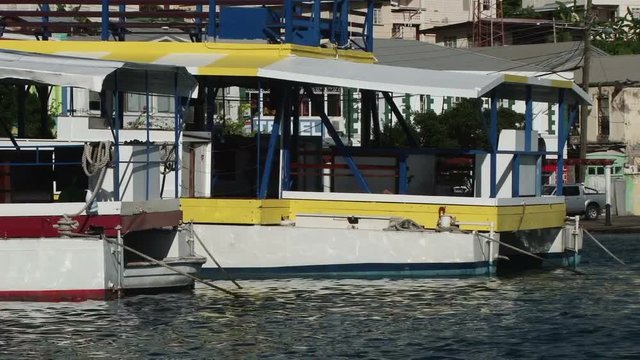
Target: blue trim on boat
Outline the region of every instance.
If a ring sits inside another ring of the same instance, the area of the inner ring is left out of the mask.
[[[495,264],[489,266],[486,261],[467,263],[431,263],[409,264],[381,263],[341,264],[294,266],[274,267],[230,268],[224,268],[230,277],[236,279],[262,279],[299,277],[346,278],[375,278],[388,277],[411,278],[456,276],[468,276],[491,275],[495,274],[496,270]],[[222,280],[228,277],[217,268],[202,268],[200,273],[201,277],[209,279]]]

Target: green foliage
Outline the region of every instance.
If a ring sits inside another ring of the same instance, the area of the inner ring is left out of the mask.
[[[625,16],[617,18],[611,21],[602,22],[597,24],[592,32],[593,45],[603,50],[612,55],[640,54],[640,19],[635,19],[628,8]]]
[[[27,91],[25,111],[25,129],[27,138],[50,138],[52,135],[52,131],[55,126],[55,122],[54,117],[58,115],[60,110],[58,104],[49,105],[47,112],[47,129],[43,132],[40,125],[41,117],[39,100],[37,94]],[[17,97],[17,91],[14,86],[1,84],[0,87],[0,121],[4,122],[14,135],[17,135],[18,116]],[[0,136],[8,136],[3,127],[0,127]]]
[[[488,124],[490,114],[488,109],[483,110],[481,117],[480,100],[476,99],[463,99],[452,108],[439,115],[432,111],[415,114],[410,126],[416,133],[421,146],[454,149],[488,149],[488,138],[484,123],[483,116]],[[498,130],[505,129],[521,129],[524,122],[524,115],[506,108],[500,108],[498,114],[499,121]],[[388,141],[387,145],[401,146],[406,144],[406,136],[397,122],[393,127],[385,126],[385,137]]]
[[[522,8],[522,0],[505,0],[502,2],[503,10],[503,16],[506,18],[539,18],[541,17],[540,13],[535,12],[532,7]]]
[[[216,124],[223,126],[223,131],[225,135],[237,135],[246,136],[244,129],[244,120],[232,120],[228,117],[224,122],[221,116],[217,119]]]

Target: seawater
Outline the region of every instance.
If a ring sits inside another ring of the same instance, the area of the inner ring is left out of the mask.
[[[122,359],[158,358],[189,359],[313,359],[336,358],[409,359],[413,358],[472,359],[639,359],[640,353],[640,234],[596,235],[611,251],[627,262],[627,266],[618,265],[602,251],[586,239],[581,276],[566,270],[529,271],[523,274],[488,278],[334,280],[298,279],[263,281],[244,281],[243,297],[236,299],[199,286],[193,293],[133,297],[111,302],[55,303],[0,303],[0,358],[48,358],[70,359],[99,358]]]

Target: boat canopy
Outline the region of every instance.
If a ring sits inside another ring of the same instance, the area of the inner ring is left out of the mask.
[[[531,88],[531,100],[539,102],[558,103],[559,89],[564,89],[564,101],[569,104],[590,103],[588,95],[571,81],[524,76],[505,73],[483,74],[408,68],[374,64],[373,58],[360,55],[353,51],[307,47],[288,44],[179,43],[135,42],[50,41],[46,42],[24,41],[3,41],[0,45],[4,48],[43,53],[129,62],[181,66],[193,75],[255,77],[313,84],[412,94],[476,98],[488,96],[495,91],[498,98],[520,100],[527,100],[527,89]]]
[[[128,62],[81,58],[60,55],[40,54],[9,50],[0,50],[0,81],[5,83],[42,84],[83,88],[95,91],[112,90],[144,93],[148,90],[156,94],[188,96],[198,84],[195,78],[186,71],[185,67],[150,64],[141,64]]]

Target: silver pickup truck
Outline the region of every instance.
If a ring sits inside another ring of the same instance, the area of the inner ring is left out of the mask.
[[[563,186],[563,194],[565,197],[566,209],[567,215],[584,215],[586,220],[596,220],[599,216],[602,209],[604,209],[606,200],[604,193],[600,193],[595,189],[587,187],[582,184],[568,184]],[[544,195],[555,195],[556,186],[545,186],[543,192]]]

